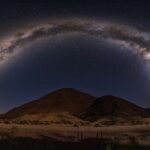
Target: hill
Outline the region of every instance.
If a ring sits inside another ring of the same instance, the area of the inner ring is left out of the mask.
[[[82,114],[81,117],[86,120],[94,121],[101,118],[128,118],[140,116],[147,116],[146,110],[145,109],[134,104],[128,101],[121,98],[109,95],[101,97],[97,99],[96,99],[95,103],[88,108],[87,111]]]
[[[68,113],[72,115],[78,114],[84,111],[90,106],[93,104],[96,98],[95,97],[85,93],[83,93],[77,90],[69,88],[63,88],[48,94],[48,95],[42,97],[37,100],[32,101],[23,105],[13,109],[3,115],[3,117],[8,118],[13,118],[20,117],[26,115],[43,115],[51,113],[55,114],[60,113]]]
[[[141,118],[140,120],[145,118],[150,117],[150,113],[149,113],[148,109],[145,109],[132,103],[127,100],[117,97],[109,95],[103,96],[99,98],[90,95],[71,88],[63,88],[50,93],[38,99],[25,104],[21,106],[15,108],[9,111],[0,117],[3,119],[9,119],[30,120],[45,120],[57,122],[59,121],[64,122],[72,122],[91,121],[106,120],[139,120],[139,116]]]

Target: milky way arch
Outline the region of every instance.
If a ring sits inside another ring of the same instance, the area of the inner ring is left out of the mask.
[[[85,34],[99,38],[102,38],[108,42],[110,42],[117,45],[121,45],[125,47],[126,48],[130,49],[138,54],[143,58],[146,60],[150,61],[150,34],[141,31],[136,28],[126,25],[119,24],[110,22],[104,22],[87,20],[75,19],[68,19],[64,20],[52,21],[49,23],[47,23],[36,26],[29,29],[20,31],[16,34],[0,43],[0,63],[7,58],[16,52],[16,49],[20,48],[23,49],[25,45],[32,42],[44,37],[52,37],[60,35],[65,35],[77,33],[78,34]]]

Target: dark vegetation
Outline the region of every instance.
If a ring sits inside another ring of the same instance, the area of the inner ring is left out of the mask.
[[[83,149],[88,150],[149,150],[150,148],[150,146],[141,146],[134,143],[130,145],[122,145],[114,143],[111,142],[111,140],[105,139],[87,139],[76,142],[61,142],[47,137],[43,137],[43,139],[22,138],[3,139],[0,140],[0,149],[3,150],[85,150]]]

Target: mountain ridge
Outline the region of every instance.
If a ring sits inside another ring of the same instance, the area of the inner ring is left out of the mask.
[[[36,100],[34,100],[28,103],[26,103],[18,107],[12,109],[6,113],[1,116],[1,118],[6,118],[10,119],[17,118],[24,116],[28,116],[30,119],[30,116],[49,115],[49,116],[55,114],[55,116],[57,116],[65,114],[75,117],[79,119],[90,121],[95,121],[102,118],[116,118],[120,117],[124,118],[133,117],[138,117],[136,116],[145,117],[150,116],[150,114],[147,109],[141,107],[136,105],[131,102],[116,96],[108,95],[103,96],[98,98],[72,88],[63,88],[52,92],[44,96],[43,96]],[[65,117],[60,116],[64,119]]]
[[[31,101],[13,109],[12,109],[3,115],[4,116],[9,118],[14,117],[18,117],[22,115],[31,114],[35,114],[48,113],[52,112],[53,113],[68,112],[72,114],[80,113],[82,110],[87,108],[94,102],[95,98],[95,97],[90,95],[86,93],[81,92],[72,88],[62,88],[64,89],[59,89],[48,94],[39,98],[39,99]]]

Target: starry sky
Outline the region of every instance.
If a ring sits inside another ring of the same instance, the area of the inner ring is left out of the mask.
[[[150,14],[150,0],[123,0],[106,0],[92,1],[88,0],[84,1],[46,0],[1,0],[0,3],[0,86],[0,112],[8,111],[11,108],[38,98],[50,92],[60,88],[68,87],[77,89],[88,93],[98,97],[109,94],[127,99],[134,103],[144,107],[150,107]]]

